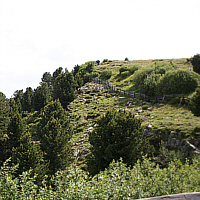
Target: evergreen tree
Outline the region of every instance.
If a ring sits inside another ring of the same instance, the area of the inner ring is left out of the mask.
[[[42,75],[44,76],[40,79],[42,80],[41,84],[45,82],[47,83],[48,87],[51,85],[52,85],[52,77],[50,73],[51,72],[46,72]]]
[[[54,99],[59,99],[63,107],[64,108],[66,109],[68,104],[75,99],[76,95],[75,93],[76,91],[77,84],[75,80],[74,79],[74,75],[73,77],[72,73],[61,73],[56,79],[54,85]]]
[[[33,92],[32,88],[31,87],[27,87],[26,90],[23,95],[22,102],[22,110],[25,111],[31,112],[32,106]]]
[[[18,110],[20,114],[22,111],[22,105],[23,93],[23,89],[21,90],[16,90],[13,95],[13,99],[14,99],[18,107]]]
[[[9,115],[9,109],[10,109],[8,101],[6,98],[6,97],[1,91],[0,94],[0,166],[5,161],[6,157],[6,142],[8,137],[7,136],[7,127],[9,123],[10,118]]]
[[[20,138],[19,141],[19,145],[15,147],[12,148],[12,162],[15,164],[19,164],[19,166],[17,170],[17,174],[22,174],[22,172],[27,171],[31,168],[33,171],[32,170],[32,175],[37,174],[37,182],[40,184],[44,176],[47,171],[48,163],[45,162],[43,157],[43,153],[40,148],[40,145],[38,141],[32,141],[32,137],[30,133],[28,132],[24,132],[26,133],[22,133]]]
[[[33,105],[34,109],[38,111],[42,108],[49,102],[52,100],[50,86],[49,88],[46,82],[43,82],[41,86],[38,86],[34,93],[33,101]]]
[[[61,104],[58,100],[50,102],[46,107],[45,107],[43,115],[42,113],[42,118],[39,123],[37,127],[37,136],[41,143],[41,148],[44,153],[44,156],[45,160],[49,162],[49,174],[54,174],[57,170],[64,169],[67,165],[70,158],[70,154],[69,141],[72,133],[72,129],[66,112],[61,105]]]
[[[52,85],[54,85],[56,79],[59,75],[63,73],[63,68],[61,67],[57,68],[53,73],[52,81]]]
[[[75,65],[72,72],[73,72],[74,78],[78,72],[79,74],[80,69],[80,66],[79,65]]]
[[[89,169],[92,173],[96,173],[100,170],[104,170],[109,164],[113,159],[118,160],[122,157],[124,162],[129,165],[133,165],[137,160],[142,158],[142,155],[144,155],[148,152],[150,147],[149,143],[147,139],[144,135],[141,126],[141,120],[134,118],[133,114],[129,112],[119,111],[120,112],[114,111],[108,111],[105,115],[100,117],[97,121],[97,125],[91,133],[90,132],[89,139],[91,145],[92,145],[91,149],[94,159],[91,164],[89,161]]]
[[[25,130],[25,128],[26,128],[21,116],[19,113],[16,113],[16,114],[12,116],[7,130],[9,139],[8,140],[8,151],[7,153],[9,158],[12,154],[12,149],[18,147],[20,144],[20,139],[22,135]]]

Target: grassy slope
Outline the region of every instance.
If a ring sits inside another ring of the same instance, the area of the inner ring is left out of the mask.
[[[170,131],[177,131],[181,132],[184,138],[192,135],[193,131],[196,127],[200,127],[200,122],[199,117],[195,117],[187,108],[187,106],[182,105],[182,106],[166,104],[156,103],[158,104],[152,104],[148,102],[128,97],[123,97],[119,94],[108,90],[104,88],[100,85],[92,83],[88,83],[86,86],[82,87],[82,93],[77,95],[77,99],[74,100],[71,104],[71,111],[70,113],[75,132],[71,141],[74,149],[79,149],[79,164],[84,163],[84,159],[89,151],[89,147],[90,145],[88,141],[89,133],[94,125],[95,125],[96,117],[103,114],[106,110],[110,108],[119,109],[125,109],[130,111],[134,113],[136,117],[140,117],[143,121],[142,125],[145,129],[145,127],[152,126],[152,130],[166,132],[170,133]],[[119,73],[119,67],[124,65],[126,66],[138,64],[144,67],[150,65],[154,62],[159,60],[143,60],[138,61],[114,61],[106,63],[96,66],[95,70],[100,72],[106,69],[106,70],[111,69],[114,75],[110,78],[110,82],[120,88],[124,88],[128,86],[128,81],[131,77],[126,78],[126,80],[122,80],[117,82],[113,77]],[[167,59],[162,61],[168,62],[172,62],[176,66],[189,66],[186,63],[186,58],[182,59]],[[143,105],[148,105],[149,109],[145,110],[141,110]]]

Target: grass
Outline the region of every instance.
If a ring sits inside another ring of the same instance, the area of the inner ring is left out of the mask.
[[[194,135],[194,129],[200,128],[200,122],[199,117],[195,117],[187,108],[187,105],[178,106],[178,103],[174,105],[171,105],[170,102],[156,103],[152,103],[148,102],[138,99],[127,97],[122,95],[117,92],[114,92],[102,87],[101,85],[92,82],[87,84],[87,92],[78,95],[76,99],[71,103],[71,121],[74,127],[74,134],[72,137],[71,141],[74,150],[79,148],[79,155],[78,164],[85,167],[85,159],[89,151],[90,145],[88,140],[89,138],[89,132],[92,131],[98,117],[98,116],[102,115],[109,109],[123,109],[134,113],[135,117],[142,119],[142,126],[145,130],[150,124],[152,132],[161,132],[166,139],[166,134],[168,134],[172,131],[180,132],[182,137],[181,139],[185,139],[189,137]],[[92,92],[93,96],[90,102],[87,102],[88,90]],[[101,88],[101,89],[94,92],[94,88]],[[85,86],[81,89],[84,91]]]

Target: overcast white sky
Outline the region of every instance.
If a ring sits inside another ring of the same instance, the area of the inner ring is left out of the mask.
[[[0,0],[0,91],[10,98],[14,91],[30,87],[35,88],[38,86],[44,72],[54,72],[56,68],[61,67],[66,68],[70,71],[77,63],[79,65],[91,60],[102,60],[106,58],[113,60],[124,60],[126,56],[130,60],[145,59],[178,58],[191,57],[200,52],[200,30],[199,26],[200,16],[200,0]]]

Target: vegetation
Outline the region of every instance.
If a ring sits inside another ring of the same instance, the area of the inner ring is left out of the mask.
[[[102,62],[98,61],[89,61],[82,65],[76,65],[71,73],[59,66],[52,74],[45,72],[42,77],[40,85],[35,89],[27,87],[26,91],[20,90],[15,91],[12,98],[8,99],[0,92],[0,199],[91,199],[122,199],[139,198],[184,192],[199,191],[199,155],[194,153],[199,151],[200,145],[199,137],[200,131],[199,108],[199,89],[200,77],[198,73],[189,70],[190,65],[187,59],[178,59],[131,61],[127,58],[123,61],[114,61],[106,59]],[[146,94],[155,98],[148,101],[139,97],[124,96],[120,90],[114,91],[106,85],[87,81],[95,77],[107,80],[117,88]],[[154,97],[172,93],[185,94],[171,99]],[[189,67],[182,69],[176,68]]]
[[[192,112],[195,116],[200,116],[200,88],[196,88],[196,90],[191,99],[189,105],[189,107]]]
[[[191,58],[188,60],[192,63],[194,72],[195,72],[199,74],[200,74],[200,54],[197,54],[195,55]]]
[[[94,156],[94,159],[90,164],[93,170],[98,172],[105,169],[109,164],[113,160],[118,160],[123,157],[124,162],[129,165],[133,165],[137,160],[142,158],[142,154],[143,155],[147,154],[149,149],[148,150],[149,145],[146,137],[145,137],[141,128],[141,120],[135,118],[130,112],[126,112],[118,111],[120,112],[112,111],[107,111],[105,115],[100,117],[96,122],[96,126],[93,131],[89,135],[89,141],[92,146],[91,151]]]

